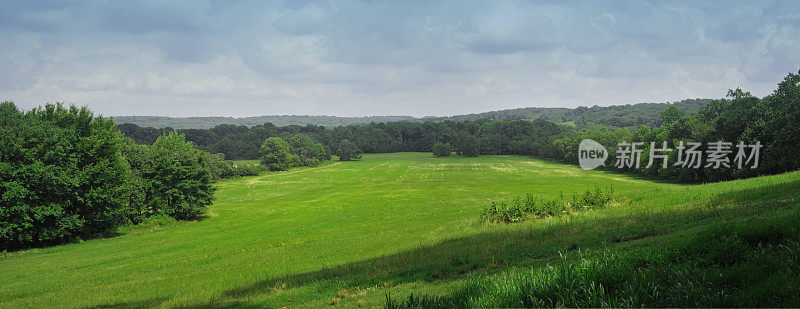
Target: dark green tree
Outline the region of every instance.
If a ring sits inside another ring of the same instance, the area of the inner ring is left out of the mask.
[[[327,160],[330,158],[322,144],[316,142],[310,137],[304,134],[300,133],[293,136],[288,142],[291,148],[290,151],[292,154],[296,155],[299,162],[298,166],[316,166],[322,161]]]
[[[457,134],[453,142],[453,149],[457,154],[462,155],[468,157],[477,157],[479,154],[479,149],[478,142],[477,138],[464,131]]]
[[[120,149],[123,137],[116,129],[112,121],[95,115],[86,108],[71,106],[67,108],[60,104],[49,104],[22,114],[12,102],[0,103],[0,250],[59,243],[78,238],[89,237],[109,231],[124,221],[124,208],[127,193],[125,184],[129,169],[122,156]]]
[[[280,137],[269,137],[261,144],[261,152],[262,156],[261,161],[266,168],[271,171],[282,171],[290,169],[295,162],[297,156],[292,154],[288,143]]]
[[[142,206],[131,205],[132,209],[138,210],[139,219],[153,215],[162,214],[181,220],[190,220],[205,214],[207,207],[212,204],[215,189],[212,184],[212,176],[206,163],[205,154],[196,148],[191,142],[187,142],[182,134],[172,132],[158,138],[152,146],[139,146],[135,149],[126,151],[131,154],[127,157],[131,167],[142,180],[144,196]]]
[[[361,159],[361,150],[353,143],[346,139],[340,142],[338,146],[336,155],[338,156],[340,161],[345,161],[356,160]]]
[[[436,157],[440,157],[449,156],[451,152],[450,145],[444,143],[438,142],[433,145],[432,151],[434,156]]]
[[[679,109],[674,105],[670,105],[666,110],[662,111],[661,115],[662,121],[665,124],[669,124],[675,122],[686,114],[685,112]]]

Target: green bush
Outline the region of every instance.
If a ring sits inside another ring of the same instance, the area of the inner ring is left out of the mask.
[[[605,192],[599,188],[595,188],[595,190],[587,190],[581,194],[573,194],[570,199],[566,199],[562,194],[559,198],[553,199],[538,199],[531,194],[527,194],[524,199],[516,197],[509,201],[497,202],[491,201],[489,205],[482,210],[481,217],[485,222],[508,223],[520,222],[531,219],[543,218],[608,206],[613,196],[613,188],[609,187]]]
[[[0,250],[54,244],[105,233],[124,222],[124,206],[126,202],[126,179],[130,171],[120,151],[123,137],[116,129],[113,122],[95,115],[86,108],[65,107],[60,104],[51,104],[23,113],[11,102],[5,102],[0,105],[0,206]]]

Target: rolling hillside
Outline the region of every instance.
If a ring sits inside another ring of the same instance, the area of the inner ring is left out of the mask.
[[[562,255],[571,260],[584,250],[619,250],[630,252],[677,243],[701,229],[751,220],[798,220],[800,172],[703,185],[683,185],[655,182],[626,175],[577,168],[519,156],[497,156],[432,158],[429,153],[366,154],[362,161],[331,163],[323,166],[222,181],[208,218],[195,222],[153,224],[126,231],[121,236],[53,247],[3,254],[0,258],[0,308],[39,307],[265,306],[269,307],[384,306],[387,293],[403,298],[413,292],[442,296],[457,290],[476,276],[490,276],[513,270],[559,263]],[[480,220],[481,209],[491,201],[530,193],[544,197],[551,197],[596,187],[614,186],[616,200],[611,207],[515,224],[486,224]]]

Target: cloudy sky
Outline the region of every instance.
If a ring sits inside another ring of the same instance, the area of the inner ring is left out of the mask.
[[[685,2],[599,1],[574,2],[506,1],[202,1],[0,1],[0,100],[12,100],[24,109],[54,101],[85,105],[105,115],[234,116],[300,114],[352,116],[375,115],[450,115],[529,106],[564,107],[674,101],[689,98],[715,98],[724,96],[727,89],[740,87],[760,97],[769,93],[786,74],[800,70],[800,1]]]

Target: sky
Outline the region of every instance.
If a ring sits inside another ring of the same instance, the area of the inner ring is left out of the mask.
[[[568,107],[678,101],[687,98],[722,98],[729,89],[740,87],[759,97],[769,94],[787,74],[800,71],[800,1],[425,1],[0,1],[0,100],[11,100],[24,110],[50,102],[63,102],[87,107],[106,116],[135,115],[191,116],[324,115],[347,116],[391,115],[444,116],[523,107]]]

